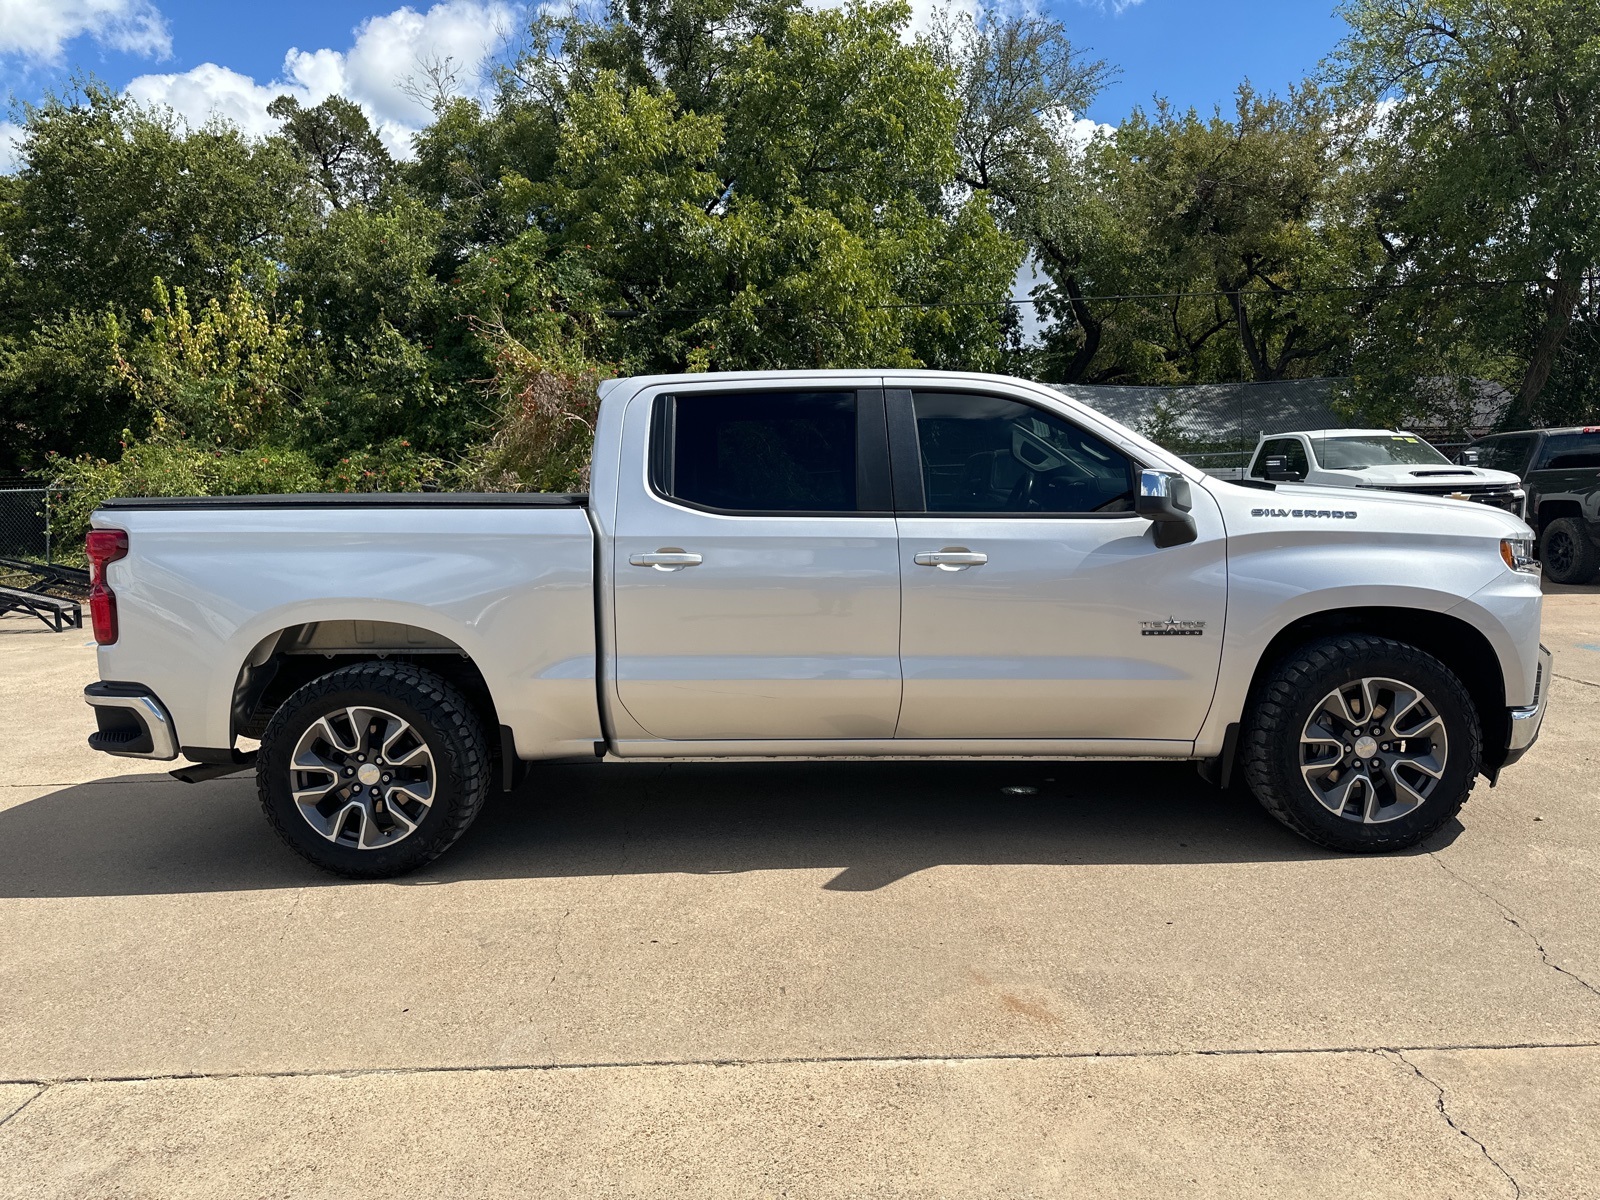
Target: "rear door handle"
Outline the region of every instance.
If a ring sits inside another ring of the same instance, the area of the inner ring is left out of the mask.
[[[986,553],[969,551],[963,548],[948,548],[938,552],[923,552],[915,554],[914,561],[916,565],[937,567],[946,571],[962,570],[975,566],[985,565],[988,560]]]
[[[673,571],[702,564],[703,560],[701,554],[685,552],[677,549],[665,548],[657,552],[631,555],[629,559],[631,565],[649,567],[663,571]]]

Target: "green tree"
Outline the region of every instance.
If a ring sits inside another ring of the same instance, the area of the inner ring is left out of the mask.
[[[324,200],[337,211],[354,204],[372,204],[395,177],[395,163],[358,105],[340,96],[333,96],[310,108],[303,107],[295,97],[282,94],[269,104],[267,114],[282,121],[281,134],[320,187]]]
[[[1419,377],[1464,380],[1475,374],[1503,379],[1515,392],[1514,422],[1537,421],[1588,276],[1600,261],[1600,3],[1595,0],[1348,0],[1340,10],[1351,30],[1330,64],[1350,99],[1346,133],[1363,158],[1366,220],[1382,237],[1384,256],[1370,277],[1379,305],[1362,358],[1362,385],[1373,395],[1391,394]]]
[[[1281,99],[1241,86],[1231,118],[1218,111],[1209,120],[1158,102],[1152,115],[1136,109],[1101,153],[1109,160],[1104,171],[1123,217],[1136,223],[1145,292],[1171,294],[1144,304],[1178,378],[1194,381],[1241,379],[1268,381],[1322,374],[1341,361],[1352,335],[1352,293],[1343,290],[1371,250],[1371,239],[1349,225],[1347,166],[1335,149],[1330,104],[1321,91],[1308,83]]]
[[[302,202],[304,172],[281,141],[252,142],[233,127],[215,123],[190,131],[169,111],[143,108],[98,84],[88,83],[78,91],[28,109],[20,146],[21,168],[9,189],[12,212],[1,228],[10,260],[26,263],[26,282],[3,306],[12,321],[41,324],[66,311],[135,313],[148,301],[152,281],[159,277],[201,301],[226,293],[236,263],[251,281],[273,273],[282,256],[283,241],[307,215]]]

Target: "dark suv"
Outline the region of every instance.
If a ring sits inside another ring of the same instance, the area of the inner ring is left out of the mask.
[[[1458,462],[1512,472],[1521,477],[1527,492],[1526,518],[1537,534],[1545,575],[1559,583],[1591,583],[1600,572],[1600,551],[1595,542],[1600,533],[1600,425],[1554,429],[1532,430],[1494,435],[1477,441],[1458,455]]]

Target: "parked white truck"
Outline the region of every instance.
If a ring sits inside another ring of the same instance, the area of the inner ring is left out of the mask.
[[[437,857],[464,832],[491,791],[538,775],[538,763],[591,757],[1010,756],[1192,759],[1221,786],[1238,771],[1273,816],[1320,845],[1356,852],[1406,847],[1452,819],[1481,774],[1492,780],[1535,741],[1548,695],[1550,658],[1539,644],[1540,580],[1528,526],[1497,508],[1388,493],[1218,481],[1057,391],[1011,378],[924,372],[835,371],[628,378],[604,383],[588,495],[342,495],[112,500],[95,513],[89,541],[101,680],[85,692],[98,722],[90,744],[113,755],[192,761],[174,774],[193,780],[254,767],[264,810],[286,842],[312,862],[349,876],[391,876]]]
[[[1328,487],[1387,490],[1488,504],[1522,517],[1526,516],[1526,493],[1519,477],[1507,471],[1453,463],[1420,436],[1405,430],[1333,429],[1261,435],[1246,474],[1251,481],[1291,482]]]

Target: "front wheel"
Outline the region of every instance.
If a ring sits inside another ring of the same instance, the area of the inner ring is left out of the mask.
[[[467,830],[490,790],[490,758],[481,725],[463,696],[437,675],[405,663],[368,662],[336,670],[299,688],[275,714],[263,735],[257,765],[258,792],[267,817],[284,841],[301,856],[331,872],[360,879],[401,875],[439,856]]]
[[[1369,852],[1406,848],[1426,838],[1458,813],[1474,785],[1481,754],[1480,721],[1471,698],[1455,674],[1432,656],[1399,641],[1368,635],[1346,635],[1317,641],[1292,652],[1260,687],[1249,715],[1241,753],[1245,777],[1261,804],[1278,820],[1316,844],[1344,851]]]

